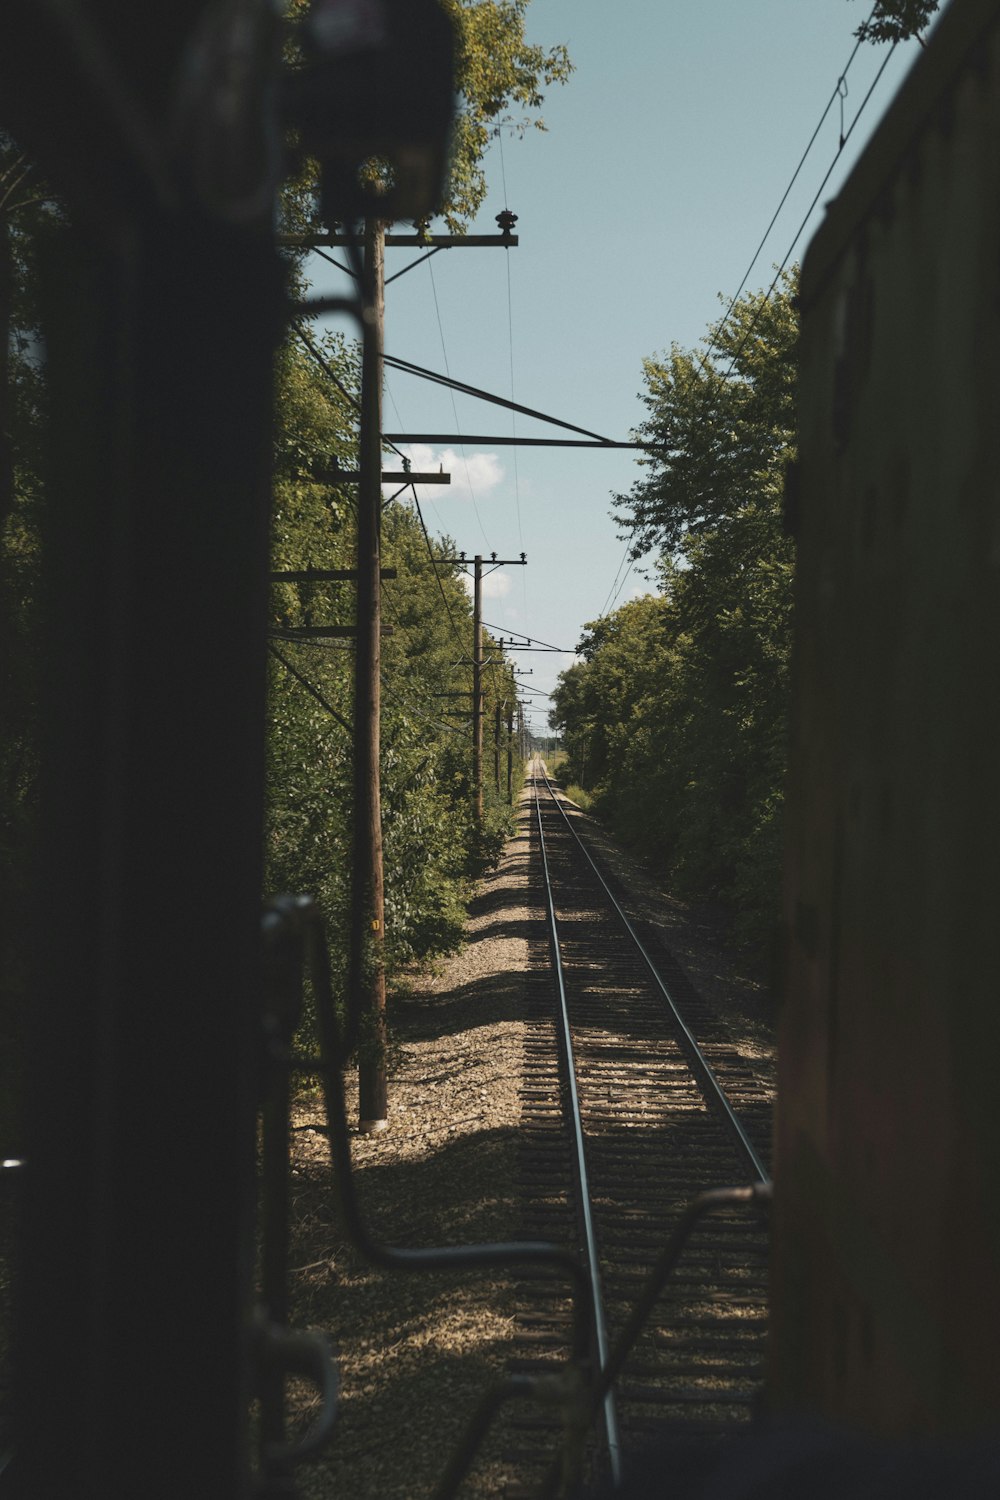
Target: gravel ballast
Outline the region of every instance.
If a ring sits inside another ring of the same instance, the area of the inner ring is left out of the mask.
[[[464,950],[411,982],[410,993],[390,1003],[395,1064],[389,1080],[389,1129],[373,1135],[352,1134],[353,1160],[365,1213],[374,1236],[397,1246],[428,1246],[514,1239],[521,1234],[516,1170],[526,991],[532,949],[538,963],[546,941],[544,912],[527,904],[531,806],[526,792],[521,801],[517,833],[471,903]],[[297,1471],[307,1497],[351,1496],[353,1500],[418,1500],[430,1494],[480,1397],[504,1376],[514,1337],[515,1277],[493,1272],[385,1274],[364,1264],[342,1234],[331,1184],[319,1094],[303,1096],[297,1108],[292,1192],[295,1235],[290,1283],[295,1325],[324,1329],[333,1342],[342,1387],[337,1425],[326,1454]],[[719,958],[711,931],[663,892],[642,895],[643,916],[669,927],[669,942],[701,990],[707,981],[723,993],[734,1032],[765,1077],[770,1070],[771,1046],[762,997]],[[504,1456],[511,1442],[501,1424],[462,1490],[463,1496],[500,1497],[517,1478]],[[636,890],[649,881],[593,820],[577,813],[619,879]],[[314,1399],[307,1387],[294,1386],[290,1404],[305,1424]],[[349,1077],[349,1119],[357,1119],[355,1080]]]

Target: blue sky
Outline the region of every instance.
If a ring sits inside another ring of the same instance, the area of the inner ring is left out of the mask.
[[[527,28],[533,42],[567,44],[576,69],[566,86],[552,90],[542,110],[548,130],[506,137],[486,161],[491,193],[474,228],[493,233],[494,215],[507,205],[518,214],[518,248],[445,250],[387,288],[386,352],[502,395],[513,399],[610,437],[625,440],[642,417],[642,359],[677,344],[694,348],[737,287],[854,48],[853,32],[871,8],[864,0],[532,0]],[[500,570],[487,581],[484,617],[494,625],[571,650],[622,582],[626,540],[609,514],[611,494],[628,491],[639,470],[630,452],[465,447],[414,456],[450,470],[453,484],[420,492],[427,524],[466,551],[528,556],[528,567]],[[512,432],[511,413],[447,390],[389,371],[384,420],[386,431],[495,434]],[[839,101],[831,110],[748,282],[751,290],[768,286],[837,151],[841,125]],[[895,49],[794,252],[796,259],[916,56],[917,42]],[[848,127],[885,58],[885,49],[865,44],[851,62],[842,113]],[[517,654],[527,688],[548,691],[571,656]],[[338,289],[338,273],[313,260],[315,290]],[[651,586],[633,569],[618,594],[619,603]],[[533,696],[529,722],[544,733],[548,702]],[[517,433],[556,437],[555,430],[518,416]],[[386,274],[400,271],[415,253],[389,249]]]

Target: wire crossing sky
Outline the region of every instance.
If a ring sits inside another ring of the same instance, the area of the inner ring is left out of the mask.
[[[548,132],[508,130],[487,161],[491,193],[474,228],[495,233],[494,216],[507,206],[518,216],[519,247],[448,250],[387,288],[385,334],[387,354],[616,440],[627,440],[644,417],[642,359],[678,345],[705,349],[708,330],[740,290],[765,291],[784,257],[796,262],[920,48],[856,45],[853,33],[870,12],[870,0],[682,0],[532,0],[527,18],[531,41],[567,44],[577,72],[548,95],[543,110]],[[462,445],[457,441],[410,453],[417,471],[444,464],[452,485],[420,492],[427,525],[468,553],[528,554],[528,568],[496,571],[487,581],[484,611],[502,632],[571,648],[603,610],[655,587],[641,563],[629,567],[625,537],[610,516],[612,493],[626,493],[640,472],[634,451]],[[397,367],[386,370],[393,431],[552,438],[558,431],[475,398]],[[515,658],[535,693],[546,693],[572,658],[547,652]],[[344,282],[333,266],[315,257],[310,266],[317,292],[340,290]],[[534,730],[545,733],[548,701],[533,694],[527,716]],[[388,277],[421,253],[388,249]]]

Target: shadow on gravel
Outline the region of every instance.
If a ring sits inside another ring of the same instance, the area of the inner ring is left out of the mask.
[[[367,1265],[341,1233],[324,1146],[315,1135],[294,1177],[297,1226],[292,1256],[293,1322],[325,1329],[333,1342],[341,1379],[341,1400],[335,1436],[325,1457],[311,1470],[306,1495],[352,1495],[361,1500],[417,1500],[429,1494],[481,1397],[501,1380],[510,1352],[508,1333],[516,1271],[382,1272]],[[376,1239],[401,1247],[455,1245],[515,1237],[517,1211],[511,1199],[516,1131],[492,1128],[428,1144],[425,1156],[399,1161],[377,1158],[355,1167],[365,1220]],[[504,1471],[502,1450],[511,1438],[500,1426],[483,1457],[496,1494]],[[295,1409],[306,1418],[309,1392],[293,1392]]]
[[[523,994],[526,975],[517,971],[510,973],[489,974],[467,982],[448,991],[418,998],[394,996],[387,1002],[390,1025],[405,1026],[406,1039],[422,1040],[448,1037],[500,1021],[520,1020],[523,1016]]]
[[[519,1268],[441,1273],[386,1273],[370,1268],[344,1240],[337,1223],[328,1169],[321,1151],[295,1175],[299,1229],[293,1251],[294,1321],[327,1329],[337,1351],[343,1392],[335,1439],[311,1478],[308,1495],[351,1494],[361,1500],[420,1500],[429,1493],[481,1396],[497,1383],[512,1352],[505,1328],[523,1272]],[[428,1144],[426,1156],[401,1162],[374,1159],[356,1168],[366,1221],[375,1237],[396,1246],[416,1248],[521,1237],[520,1211],[512,1197],[512,1160],[517,1149],[517,1131],[493,1128]],[[633,1166],[611,1174],[618,1186],[602,1193],[598,1212],[608,1238],[623,1238],[632,1245],[632,1255],[607,1290],[627,1306],[637,1296],[642,1276],[666,1239],[677,1204],[635,1199],[638,1177],[657,1179],[668,1162],[674,1180],[683,1169],[682,1128],[664,1119],[631,1129],[615,1124],[591,1134],[593,1156]],[[729,1317],[724,1331],[731,1344],[738,1339],[733,1319],[745,1322],[747,1357],[760,1358],[762,1270],[747,1280],[743,1242],[754,1226],[743,1218],[733,1222],[712,1221],[697,1233],[679,1267],[678,1283],[665,1292],[657,1322],[669,1324],[688,1303],[735,1292],[738,1305],[716,1309]],[[472,1483],[467,1493],[501,1493],[511,1467],[504,1455],[519,1444],[509,1420],[540,1414],[515,1405],[499,1424],[484,1454],[485,1490]],[[703,1183],[704,1161],[692,1161],[692,1195]],[[732,1170],[719,1161],[719,1180],[733,1181]],[[532,1210],[545,1210],[538,1194]]]
[[[468,912],[470,920],[480,920],[486,917],[503,914],[513,909],[522,909],[527,904],[528,896],[525,887],[512,888],[508,886],[499,886],[474,897],[469,904]]]

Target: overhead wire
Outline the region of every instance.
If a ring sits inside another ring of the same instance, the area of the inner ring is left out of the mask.
[[[280,662],[289,673],[326,711],[348,734],[353,734],[353,728],[344,716],[326,699],[324,695],[299,672],[295,667],[273,644],[268,642],[268,652]]]
[[[624,575],[611,601],[611,608],[613,608],[625,585],[637,559],[633,557],[629,562],[629,566]]]
[[[416,485],[411,483],[411,488],[413,495],[416,511],[420,524],[429,558],[432,564],[432,569],[450,622],[453,635],[460,650],[464,650],[465,646],[461,639],[438,569],[441,559],[435,557],[430,537],[428,532],[417,492]]]
[[[300,324],[296,323],[292,325],[295,334],[317,364],[346,399],[356,412],[360,412],[361,406],[359,399],[346,387],[332,368],[325,357],[316,346]]]
[[[415,484],[402,486],[396,497],[407,487],[411,489],[424,540],[455,640],[460,651],[464,651],[465,647],[461,640],[447,596],[437,566],[439,560],[435,558]],[[294,324],[294,332],[314,361],[356,411],[360,411],[360,403],[351,391],[345,386],[331,366],[329,362],[300,325]],[[350,733],[350,726],[324,698],[270,642],[269,650],[308,692]],[[283,633],[277,629],[271,632],[277,638],[315,647],[345,649],[325,640],[311,640]],[[463,453],[470,493],[484,539],[488,542],[477,507],[467,460]],[[450,377],[442,324],[437,300],[436,287],[433,288],[446,371]],[[442,729],[457,732],[451,725],[443,724],[425,713],[421,715]],[[385,444],[407,463],[405,456],[395,443],[389,441]],[[407,633],[399,619],[398,613],[391,609],[396,624],[403,633]],[[391,390],[389,396],[401,425],[402,421]],[[344,270],[333,258],[318,251],[325,260]],[[496,692],[495,664],[491,661],[494,678],[494,686]],[[452,394],[453,409],[455,413],[456,427],[458,426],[457,415]],[[429,266],[430,271],[433,285],[433,269]],[[387,690],[388,696],[392,697],[391,691]],[[406,362],[398,362],[404,366]],[[414,712],[422,712],[414,708]]]
[[[699,371],[704,369],[744,289],[765,244],[798,178],[823,125],[837,99],[841,100],[841,129],[837,151],[820,184],[767,291],[761,298],[723,377],[727,379],[731,377],[737,361],[753,332],[778,283],[845,146],[896,48],[895,41],[882,62],[846,133],[843,128],[843,107],[847,74],[861,46],[860,37],[856,42],[804,151],[740,282],[699,361]],[[637,559],[632,559],[624,577],[615,589],[619,576],[633,546],[629,540],[599,618],[603,618],[616,601]],[[878,8],[877,3],[872,10],[869,21]]]
[[[730,300],[723,317],[717,325],[713,337],[701,358],[700,368],[703,369],[748,280],[798,178],[825,121],[836,100],[840,98],[843,104],[842,84],[846,87],[846,77],[862,44],[858,38],[827,103],[771,219],[756,249],[736,291]],[[844,143],[843,132],[841,128],[841,149]],[[877,5],[873,8],[869,21],[874,15]]]
[[[390,367],[440,385],[451,391],[470,395],[478,399],[518,413],[533,417],[550,424],[593,439],[595,445],[604,444],[612,447],[614,441],[602,435],[536,409],[517,403],[512,399],[501,397],[482,388],[460,380],[448,374],[444,376],[425,367],[386,353],[382,360]],[[513,447],[517,446],[517,435],[515,430]]]
[[[428,260],[427,264],[433,293],[433,298],[446,373],[450,379],[450,371],[432,261]],[[478,525],[488,547],[489,543],[478,507],[464,444],[459,443],[459,447],[465,469],[468,487]],[[459,427],[454,390],[450,392],[456,431]]]
[[[563,654],[574,654],[563,648],[559,648],[534,636],[527,636],[523,631],[517,631],[506,625],[497,626],[483,620],[484,627],[491,630],[508,631],[513,635],[523,636],[529,645],[536,643],[541,647]]]
[[[461,734],[463,729],[469,726],[465,724],[457,726],[443,721],[419,707],[411,700],[401,696],[393,689],[383,685],[383,695],[391,701],[429,722],[442,731]]]
[[[832,173],[843,150],[895,51],[898,43],[894,42],[882,62],[846,133],[842,133],[837,151],[819,186],[767,291],[762,297],[740,342],[733,354],[724,378],[728,379],[732,374],[740,354],[746,345],[785,268]]]
[[[510,377],[510,397],[512,406],[511,423],[512,436],[517,437],[517,421],[515,408],[515,388],[510,247],[507,246],[505,256],[508,321],[508,334]],[[515,504],[519,546],[524,549],[519,487],[518,450],[515,443],[513,454]],[[504,155],[502,126],[497,126],[497,137],[500,157],[504,210],[509,212],[509,204]],[[522,596],[525,619],[529,618],[527,569],[522,575]]]
[[[630,537],[605,601],[598,618],[603,619],[607,613],[613,600],[617,595],[615,588],[625,564],[629,557],[633,544]],[[626,579],[631,569],[631,563],[625,575]],[[622,579],[622,587],[626,580]]]

